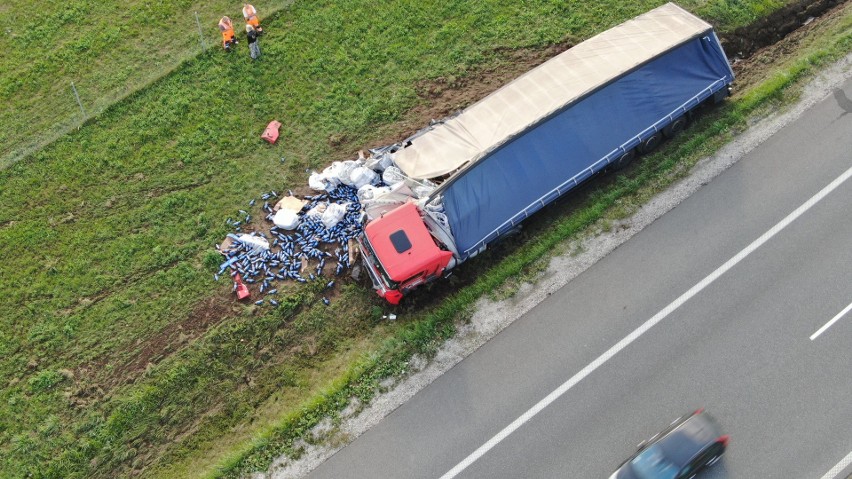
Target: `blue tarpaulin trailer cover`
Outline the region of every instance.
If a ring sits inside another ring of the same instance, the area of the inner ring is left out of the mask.
[[[732,73],[715,35],[709,32],[706,36],[697,38],[647,63],[544,120],[474,164],[442,188],[443,203],[461,258],[465,259],[539,209],[596,172],[697,104],[732,82]]]
[[[451,119],[434,126],[397,153],[393,160],[409,178],[433,178],[452,173],[431,195],[429,201],[443,206],[460,261],[471,257],[532,214],[605,167],[732,82],[733,73],[711,26],[670,2],[580,44],[523,75]]]

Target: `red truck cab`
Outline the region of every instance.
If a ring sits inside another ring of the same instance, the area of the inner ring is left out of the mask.
[[[397,305],[404,294],[419,285],[440,277],[452,258],[452,253],[440,248],[426,226],[415,204],[409,202],[369,222],[358,240],[363,254],[365,263],[378,294],[392,304]]]

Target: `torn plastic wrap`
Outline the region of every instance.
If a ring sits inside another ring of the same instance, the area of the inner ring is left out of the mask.
[[[389,167],[393,166],[392,151],[396,149],[396,144],[384,147],[370,150],[371,156],[365,160],[365,166],[370,169],[379,173],[383,172]]]
[[[421,211],[423,215],[424,222],[432,235],[436,237],[447,249],[453,253],[453,261],[447,268],[452,269],[455,265],[455,261],[459,259],[459,255],[451,229],[449,220],[443,209],[439,201],[434,201],[425,205]]]
[[[413,192],[405,183],[401,182],[391,187],[370,199],[364,199],[361,203],[363,209],[370,220],[377,218],[403,204],[416,199]]]

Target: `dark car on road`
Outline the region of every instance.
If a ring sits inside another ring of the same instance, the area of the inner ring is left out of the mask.
[[[721,434],[718,424],[710,415],[699,409],[693,413],[682,416],[671,423],[666,429],[638,445],[637,451],[620,466],[616,472],[611,475],[609,479],[692,479],[702,470],[715,464],[720,460],[728,444],[729,436]]]

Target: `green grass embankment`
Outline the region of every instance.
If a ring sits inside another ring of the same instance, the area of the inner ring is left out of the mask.
[[[67,133],[84,120],[70,84],[75,84],[87,117],[97,116],[108,107],[172,71],[185,61],[193,60],[202,50],[198,27],[200,23],[206,47],[214,50],[221,44],[217,24],[223,14],[231,17],[237,30],[243,27],[242,2],[215,0],[200,5],[187,2],[146,2],[138,0],[68,0],[60,2],[36,2],[29,0],[12,0],[0,8],[0,66],[0,101],[4,106],[0,111],[0,168],[5,167]],[[289,2],[262,1],[254,2],[262,19],[276,16]]]
[[[377,321],[386,309],[367,289],[352,284],[342,288],[329,309],[318,302],[319,286],[284,289],[283,307],[273,310],[231,304],[227,285],[213,282],[211,266],[219,261],[210,248],[228,231],[224,221],[264,191],[304,185],[306,168],[317,168],[400,130],[396,122],[421,102],[416,85],[461,77],[505,62],[505,52],[583,38],[661,3],[507,6],[500,2],[392,2],[377,10],[372,2],[346,1],[296,5],[266,23],[262,60],[252,64],[244,47],[228,56],[214,48],[112,106],[81,128],[0,173],[0,291],[0,457],[0,476],[71,477],[113,477],[145,472],[166,477],[183,477],[264,464],[325,413],[332,413],[353,394],[368,400],[381,377],[401,371],[410,353],[430,351],[452,331],[452,321],[467,304],[544,253],[546,243],[594,220],[611,196],[605,192],[575,224],[549,233],[483,274],[477,283],[431,310],[406,312],[403,320],[390,324]],[[64,68],[88,62],[45,56],[44,49],[28,48],[34,64],[44,65],[45,81],[63,82]],[[257,140],[264,124],[274,118],[283,122],[281,143],[271,148]],[[684,2],[699,15],[725,8],[725,2]],[[752,2],[735,27],[773,3]],[[2,91],[20,96],[23,91],[4,76]],[[134,72],[145,68],[140,56],[122,67]],[[4,67],[21,61],[6,50],[0,62]],[[88,3],[79,18],[87,19],[97,10]],[[32,97],[50,96],[46,90],[33,90]]]
[[[613,184],[595,189],[576,210],[536,235],[535,239],[521,246],[493,266],[480,265],[484,271],[474,283],[446,299],[443,304],[384,343],[379,354],[356,364],[342,382],[333,385],[311,401],[297,416],[284,418],[274,428],[256,439],[249,449],[226,459],[210,477],[237,477],[246,472],[265,469],[272,460],[285,453],[299,456],[297,441],[304,439],[306,431],[326,417],[338,418],[341,410],[352,397],[362,401],[369,400],[380,388],[380,381],[389,375],[405,373],[408,359],[417,354],[429,355],[446,339],[453,335],[454,325],[468,314],[471,306],[481,298],[504,295],[517,284],[517,278],[534,278],[539,265],[558,251],[563,251],[566,243],[611,220],[625,218],[651,197],[685,176],[699,159],[715,151],[747,127],[747,119],[764,110],[798,99],[799,86],[821,68],[852,51],[852,8],[846,8],[847,16],[839,19],[798,55],[779,67],[778,71],[749,89],[737,95],[725,106],[701,119],[679,138],[670,142],[663,151],[643,159],[638,166],[620,176]]]

